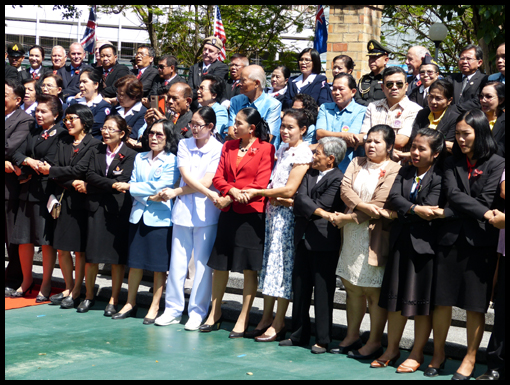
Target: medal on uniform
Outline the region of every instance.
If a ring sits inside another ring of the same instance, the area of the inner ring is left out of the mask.
[[[402,126],[402,121],[400,120],[395,120],[394,123],[394,128],[401,128]]]
[[[162,167],[158,168],[155,172],[154,177],[156,178],[160,178],[162,174]]]
[[[53,130],[49,133],[49,137],[53,137],[55,134],[56,136],[57,130],[55,129]]]
[[[349,131],[349,127],[348,126],[344,126],[342,129],[342,132],[348,132]]]
[[[120,168],[118,165],[117,168],[113,171],[113,175],[118,176],[122,175],[123,170],[120,170]]]

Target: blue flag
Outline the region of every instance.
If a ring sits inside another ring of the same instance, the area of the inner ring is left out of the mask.
[[[97,27],[96,18],[96,7],[97,6],[93,5],[90,10],[89,18],[85,32],[81,41],[81,44],[86,52],[93,54],[94,52],[94,47],[96,39],[96,25]]]
[[[325,15],[323,6],[318,4],[318,11],[316,16],[315,35],[314,43],[314,47],[319,53],[319,54],[327,52],[328,29],[327,28]]]

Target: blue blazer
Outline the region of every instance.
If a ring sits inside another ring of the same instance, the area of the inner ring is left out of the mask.
[[[329,85],[326,76],[319,74],[317,74],[315,79],[311,84],[307,85],[301,89],[301,93],[309,95],[315,99],[319,107],[324,103],[329,103],[333,102],[330,86]],[[298,94],[298,90],[295,81],[297,77],[291,77],[288,82],[287,91],[282,102],[282,110],[292,108],[293,102],[293,98]]]
[[[174,154],[162,152],[151,166],[149,162],[152,156],[152,151],[149,152],[141,153],[136,156],[133,170],[130,182],[130,194],[134,199],[129,222],[136,224],[143,218],[144,224],[151,227],[167,227],[172,226],[171,217],[172,205],[172,201],[164,202],[156,202],[147,200],[150,196],[154,195],[166,187],[172,188],[176,182],[180,174],[177,167],[177,159]]]

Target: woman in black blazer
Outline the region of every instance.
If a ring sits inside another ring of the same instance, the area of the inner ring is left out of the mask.
[[[86,178],[88,221],[86,252],[85,278],[87,291],[85,300],[78,306],[78,312],[83,313],[87,312],[94,304],[95,282],[98,271],[99,263],[107,263],[112,265],[112,293],[110,301],[105,310],[104,316],[111,316],[119,311],[117,306],[125,269],[128,252],[128,244],[126,236],[129,232],[129,220],[132,204],[132,199],[129,191],[124,194],[111,187],[117,182],[129,183],[131,177],[137,152],[129,148],[126,143],[130,133],[130,128],[122,117],[116,115],[107,117],[102,130],[104,144],[100,144],[91,157]]]
[[[64,121],[69,134],[62,137],[59,142],[53,166],[46,162],[40,168],[40,172],[49,176],[56,184],[54,193],[58,200],[62,198],[61,214],[55,222],[53,240],[53,247],[58,250],[59,262],[66,284],[66,288],[63,292],[50,297],[53,304],[60,304],[62,309],[70,309],[78,305],[84,276],[85,260],[85,250],[87,229],[86,191],[84,187],[84,180],[92,152],[100,142],[92,137],[89,133],[94,123],[94,117],[90,109],[86,106],[76,104],[68,107]],[[75,280],[73,280],[73,262],[70,251],[75,251]]]
[[[298,57],[298,66],[302,74],[302,75],[290,78],[287,87],[287,91],[282,101],[282,110],[292,108],[293,104],[293,98],[300,93],[312,96],[320,107],[324,103],[332,103],[333,101],[330,88],[326,76],[320,74],[321,72],[321,62],[319,53],[315,49],[305,48]],[[316,77],[310,84],[309,80],[310,75]],[[301,82],[302,86],[298,88],[297,82]]]
[[[418,131],[412,143],[410,151],[413,165],[404,166],[400,171],[389,194],[386,210],[381,210],[381,214],[387,218],[395,220],[392,225],[390,235],[390,257],[387,264],[382,284],[379,306],[388,310],[388,348],[382,356],[372,363],[372,368],[381,368],[397,361],[400,356],[399,344],[408,318],[415,317],[415,343],[409,358],[397,369],[398,373],[413,373],[418,370],[424,359],[423,350],[428,340],[432,326],[432,315],[433,306],[431,302],[436,240],[436,225],[434,209],[438,207],[444,207],[445,199],[441,199],[442,179],[441,165],[446,153],[444,137],[440,132],[427,128]]]
[[[56,258],[56,250],[52,247],[53,231],[53,221],[46,207],[48,200],[54,187],[47,177],[38,171],[43,161],[53,162],[57,149],[57,142],[62,135],[66,135],[65,129],[54,123],[62,118],[62,104],[56,96],[42,95],[37,98],[38,104],[35,115],[38,126],[30,132],[25,140],[12,157],[12,162],[21,184],[21,189],[19,197],[19,205],[11,242],[19,245],[19,253],[23,276],[23,282],[20,289],[13,296],[22,297],[33,288],[32,268],[34,253],[34,246],[42,246],[43,262],[43,280],[39,294],[36,301],[41,302],[47,301],[51,290],[51,278]]]
[[[307,172],[293,201],[294,211],[296,217],[295,234],[296,253],[293,274],[293,290],[294,294],[292,320],[293,332],[289,340],[280,342],[280,346],[304,346],[308,345],[311,333],[311,326],[309,313],[313,291],[314,293],[316,332],[316,343],[312,348],[312,353],[319,354],[325,353],[331,340],[332,326],[333,304],[336,280],[335,272],[338,261],[341,242],[339,231],[332,223],[334,212],[344,212],[345,206],[340,197],[340,187],[344,173],[337,168],[344,158],[347,148],[345,142],[341,139],[328,137],[321,139],[314,155],[312,169]]]
[[[483,334],[485,317],[489,304],[497,257],[498,232],[488,221],[493,217],[493,209],[504,210],[504,203],[499,196],[499,185],[505,165],[504,159],[496,154],[497,146],[491,133],[489,123],[483,112],[479,110],[465,112],[458,120],[456,131],[456,143],[453,149],[453,156],[448,159],[445,166],[444,187],[448,200],[445,210],[438,209],[435,211],[447,220],[438,230],[438,248],[436,256],[436,265],[433,302],[436,306],[433,315],[434,345],[434,356],[427,372],[438,369],[445,359],[444,347],[451,319],[452,305],[467,310],[467,353],[458,371],[454,376],[455,379],[468,379],[474,370],[476,356]]]
[[[492,133],[498,146],[498,150],[497,154],[505,158],[505,84],[500,82],[488,82],[483,88],[480,93],[479,99],[480,101],[481,109],[485,114],[488,119],[492,129]]]

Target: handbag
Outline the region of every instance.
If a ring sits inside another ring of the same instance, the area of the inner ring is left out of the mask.
[[[55,219],[59,218],[61,211],[62,206],[61,203],[63,198],[64,192],[63,192],[57,204],[55,202],[50,212],[51,215],[53,219]]]

